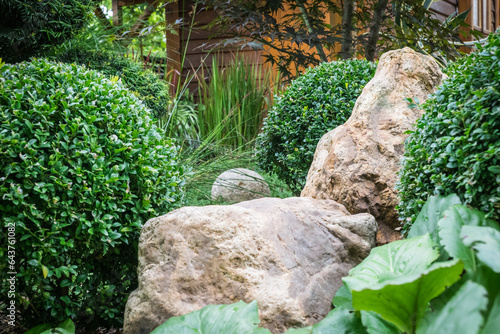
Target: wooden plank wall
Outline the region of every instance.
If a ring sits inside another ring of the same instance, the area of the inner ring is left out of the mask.
[[[439,20],[443,21],[449,16],[458,10],[458,0],[443,0],[432,3],[430,7],[430,10],[434,12],[436,16]]]
[[[264,61],[261,51],[255,51],[249,48],[240,49],[239,47],[219,47],[219,49],[208,52],[216,44],[230,37],[229,35],[217,35],[213,32],[200,29],[200,27],[211,22],[215,19],[217,14],[212,10],[199,10],[199,8],[195,8],[192,0],[178,0],[179,14],[183,19],[184,24],[179,31],[180,44],[178,50],[181,60],[185,53],[184,65],[182,69],[182,81],[191,77],[193,73],[197,73],[192,80],[188,87],[191,93],[198,99],[198,80],[208,81],[212,67],[214,56],[218,60],[220,68],[230,63],[236,54],[242,55],[251,64],[262,66]],[[195,15],[194,21],[197,25],[191,29],[193,14]],[[201,68],[203,66],[203,73]]]

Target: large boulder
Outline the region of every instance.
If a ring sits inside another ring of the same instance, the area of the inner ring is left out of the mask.
[[[270,196],[270,190],[268,185],[261,175],[254,171],[243,168],[235,168],[226,171],[219,175],[212,186],[211,193],[213,199],[217,199],[220,198],[228,202],[239,202]]]
[[[209,304],[230,304],[240,300],[247,302],[257,299],[263,326],[275,333],[280,333],[291,327],[302,327],[319,322],[331,309],[331,301],[338,288],[342,285],[341,278],[347,275],[349,270],[367,256],[374,245],[377,225],[374,218],[368,214],[350,215],[342,205],[330,200],[317,200],[310,198],[264,198],[226,206],[184,207],[168,214],[148,221],[143,228],[139,243],[139,287],[129,297],[125,311],[124,334],[146,334],[172,316],[178,316],[200,309]]]
[[[398,179],[397,175],[404,150],[404,141],[408,136],[407,132],[422,114],[420,108],[409,108],[407,98],[417,98],[422,103],[440,84],[444,76],[433,58],[416,52],[409,48],[385,53],[381,56],[375,76],[366,86],[356,102],[351,116],[345,124],[336,128],[323,136],[317,146],[313,162],[308,173],[306,185],[300,195],[321,199],[332,199],[342,204],[352,213],[368,212],[375,217],[379,225],[377,243],[383,244],[400,238],[399,228],[400,224],[395,206],[399,203],[398,194],[394,187]]]

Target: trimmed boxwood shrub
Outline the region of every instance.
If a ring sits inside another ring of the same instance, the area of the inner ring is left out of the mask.
[[[294,80],[282,96],[278,97],[276,105],[269,112],[257,141],[259,165],[263,170],[276,173],[279,177],[285,181],[298,193],[302,190],[318,142],[324,134],[345,122],[350,116],[356,100],[364,87],[375,73],[376,65],[365,60],[350,60],[325,63],[309,70]]]
[[[489,36],[486,45],[452,65],[448,72],[449,77],[422,106],[425,112],[421,119],[417,122],[415,130],[406,141],[405,152],[400,173],[400,181],[397,187],[400,193],[401,201],[398,208],[400,217],[406,224],[405,230],[409,228],[428,197],[432,195],[445,195],[457,193],[462,202],[487,213],[489,217],[499,221],[500,214],[500,36],[498,32]]]
[[[41,59],[0,67],[0,214],[2,218],[2,240],[9,226],[15,226],[15,256],[13,265],[17,274],[17,309],[22,311],[22,322],[26,325],[38,322],[60,321],[67,317],[95,317],[93,324],[99,324],[98,318],[120,322],[128,293],[136,287],[137,245],[141,226],[149,218],[166,213],[180,200],[185,171],[179,167],[176,148],[157,126],[146,107],[120,83],[81,66],[56,63]],[[5,266],[7,261],[2,261],[2,295],[6,295]],[[5,260],[7,253],[7,241],[0,244],[0,257]]]
[[[97,70],[109,77],[119,77],[121,81],[145,103],[152,111],[154,116],[158,118],[166,114],[171,107],[171,101],[168,84],[150,70],[144,69],[142,65],[124,56],[107,51],[90,51],[75,49],[68,49],[56,56],[56,60],[68,63],[74,63],[87,66],[90,69]]]

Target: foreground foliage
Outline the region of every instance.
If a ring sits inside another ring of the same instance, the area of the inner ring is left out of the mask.
[[[300,193],[305,183],[306,176],[312,161],[317,144],[321,137],[329,131],[344,123],[350,116],[356,100],[361,93],[363,88],[374,75],[376,68],[376,64],[363,60],[353,60],[351,61],[340,61],[325,63],[309,70],[292,82],[283,95],[279,96],[276,103],[265,120],[257,142],[259,164],[263,170],[275,173],[292,187],[296,193]]]
[[[456,333],[479,334],[494,333],[500,324],[500,288],[497,284],[500,280],[500,229],[497,223],[486,218],[484,214],[461,205],[456,194],[445,198],[431,197],[417,218],[409,234],[410,238],[374,248],[363,262],[351,270],[348,277],[343,278],[344,286],[339,289],[333,301],[335,308],[321,322],[306,328],[287,330],[287,334],[354,333],[361,334],[373,334],[386,333],[393,334]],[[256,326],[243,333],[253,333],[259,321],[256,307],[251,309],[255,302],[248,305],[240,302],[227,306],[208,306],[199,311],[180,317],[172,318],[156,329],[154,333],[179,333],[195,333],[197,329],[205,328],[205,333],[236,333],[232,328],[240,322],[252,323]],[[228,308],[250,310],[234,317],[222,317]],[[211,319],[222,318],[215,331],[210,330]],[[260,327],[261,333],[271,333]]]
[[[184,182],[184,170],[178,166],[177,151],[151,117],[149,110],[121,84],[80,66],[54,63],[41,59],[14,65],[4,65],[0,69],[0,170],[0,212],[2,219],[2,231],[6,231],[8,226],[15,226],[16,248],[15,266],[18,280],[16,286],[24,324],[47,322],[72,317],[93,318],[120,323],[127,295],[136,285],[137,242],[142,224],[149,218],[167,212],[181,197],[181,188]],[[1,257],[7,256],[7,243],[1,243],[0,252]],[[2,295],[7,290],[6,282],[2,279]],[[2,276],[7,273],[5,260],[2,264]]]
[[[500,219],[500,90],[500,31],[490,35],[485,46],[478,46],[478,51],[460,60],[449,69],[448,74],[449,78],[438,89],[422,106],[425,112],[421,119],[417,122],[415,130],[406,141],[404,157],[398,187],[400,194],[399,214],[408,229],[429,196],[456,193],[462,202],[483,211],[496,220]]]

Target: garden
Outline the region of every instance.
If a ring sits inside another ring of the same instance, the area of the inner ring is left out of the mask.
[[[0,1],[0,245],[1,271],[0,334],[151,333],[286,333],[290,334],[351,333],[497,333],[500,321],[500,29],[486,34],[471,30],[473,41],[463,42],[470,11],[452,13],[443,21],[433,16],[432,1],[369,1],[365,3],[326,1],[191,1],[175,23],[165,19],[171,5],[185,1],[151,1],[120,7],[121,22],[115,21],[118,0]],[[200,66],[187,70],[189,39],[204,30],[227,38],[205,47]],[[177,71],[168,58],[166,33],[186,37]],[[196,17],[210,11],[219,13],[211,24],[196,24]],[[264,61],[254,65],[244,54],[253,46]],[[242,174],[224,184],[220,174],[232,170]],[[326,13],[341,18],[334,25]],[[260,185],[247,192],[246,183]],[[224,190],[215,195],[215,183]],[[246,200],[236,198],[243,191]]]

